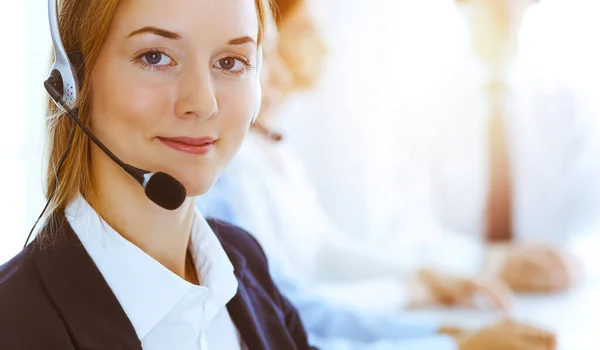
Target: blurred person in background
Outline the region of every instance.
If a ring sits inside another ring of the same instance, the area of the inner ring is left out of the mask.
[[[506,297],[504,289],[473,279],[465,279],[446,275],[434,270],[425,270],[415,273],[413,280],[405,281],[399,277],[405,273],[395,269],[396,263],[370,255],[357,246],[345,245],[343,237],[322,208],[299,160],[285,145],[284,135],[273,130],[281,104],[295,91],[311,88],[320,71],[325,49],[304,2],[300,0],[276,1],[276,21],[280,36],[265,44],[263,77],[263,103],[260,116],[239,153],[214,188],[197,201],[204,215],[237,224],[248,229],[262,228],[261,234],[257,236],[270,259],[272,272],[278,285],[297,307],[315,344],[326,349],[479,349],[485,344],[496,343],[502,348],[515,349],[553,349],[553,336],[528,326],[505,322],[475,333],[441,325],[437,322],[403,316],[378,315],[333,301],[320,293],[319,279],[325,275],[323,260],[334,258],[358,283],[339,283],[326,294],[340,296],[345,292],[364,290],[364,299],[375,299],[378,295],[396,293],[395,304],[389,304],[388,308],[401,307],[420,307],[440,305],[475,305],[476,294],[483,294],[493,300],[495,307],[505,307]],[[369,281],[373,276],[385,279],[376,290],[360,287],[361,281]]]
[[[598,143],[593,140],[593,124],[573,90],[547,73],[542,78],[536,77],[536,68],[542,62],[527,62],[527,56],[519,56],[519,37],[526,12],[537,0],[457,0],[457,4],[464,13],[469,31],[473,61],[464,62],[467,70],[479,70],[480,75],[470,82],[462,77],[455,89],[465,89],[464,95],[458,97],[453,114],[442,125],[438,144],[434,186],[440,213],[446,223],[460,231],[483,232],[483,240],[489,242],[487,273],[505,282],[512,290],[520,292],[553,292],[565,290],[577,284],[581,277],[581,266],[568,247],[573,234],[583,231],[599,219],[600,170],[593,158],[598,152]],[[460,209],[454,205],[458,197],[467,204]],[[482,168],[474,159],[485,159],[487,164]],[[474,129],[478,134],[467,134]]]
[[[393,284],[398,288],[397,306],[418,307],[444,304],[459,305],[471,305],[476,292],[481,291],[487,294],[498,308],[505,306],[507,296],[500,286],[491,286],[478,281],[451,277],[428,270],[416,275],[406,286],[399,277],[409,272],[402,271],[403,267],[392,261],[395,257],[381,259],[363,251],[363,247],[345,244],[340,231],[328,218],[311,186],[300,161],[286,146],[282,135],[273,130],[272,125],[276,125],[278,107],[295,91],[311,88],[319,74],[326,51],[303,1],[281,1],[278,23],[279,39],[275,49],[265,52],[265,60],[271,64],[263,72],[264,94],[261,113],[240,153],[213,190],[205,196],[210,206],[206,214],[228,219],[245,227],[262,227],[267,231],[259,236],[269,245],[277,241],[277,246],[286,247],[281,251],[285,258],[280,261],[286,261],[298,277],[311,279],[338,273],[334,271],[325,271],[321,260],[336,259],[343,262],[356,280],[382,277],[386,280],[391,276],[399,276]],[[219,204],[221,189],[233,196]],[[346,264],[353,262],[357,265],[352,268]],[[445,289],[436,288],[442,285],[448,285]]]

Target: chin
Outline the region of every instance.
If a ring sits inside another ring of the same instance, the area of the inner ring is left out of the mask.
[[[202,173],[193,172],[187,173],[187,175],[181,176],[175,176],[184,185],[188,197],[195,197],[203,194],[209,191],[217,180],[217,176],[212,176],[212,172],[207,171]],[[189,176],[190,173],[197,176]]]

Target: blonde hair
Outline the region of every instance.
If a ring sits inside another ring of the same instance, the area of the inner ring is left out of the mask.
[[[47,209],[47,216],[62,212],[80,192],[91,203],[96,202],[97,195],[92,187],[92,177],[90,154],[90,141],[80,129],[75,127],[74,122],[57,107],[52,101],[48,99],[48,119],[47,124],[48,146],[48,157],[46,167],[45,193],[47,198],[51,197]],[[79,117],[84,125],[90,126],[90,74],[101,49],[120,0],[62,0],[59,5],[58,14],[60,32],[64,46],[77,72],[80,88],[78,96]],[[259,24],[258,44],[262,42],[264,32],[272,18],[272,13],[269,0],[255,0]],[[59,174],[55,173],[64,154],[64,161]]]
[[[320,68],[327,51],[324,41],[317,28],[308,8],[308,3],[304,0],[273,0],[275,9],[274,13],[280,37],[277,48],[280,57],[282,58],[293,77],[294,84],[293,88],[298,91],[309,90],[315,87],[318,78],[320,74]],[[286,28],[286,23],[294,23],[292,29]],[[299,30],[297,27],[299,24],[304,27]],[[308,41],[309,45],[305,45]]]
[[[292,13],[295,11],[305,3],[305,0],[272,0],[274,10],[273,11],[275,23],[279,27],[284,20]]]

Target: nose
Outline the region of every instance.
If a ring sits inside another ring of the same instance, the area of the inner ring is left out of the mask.
[[[215,115],[218,111],[218,106],[210,70],[209,68],[204,69],[196,68],[194,71],[190,70],[181,73],[179,81],[178,94],[175,108],[175,112],[178,116],[183,118],[188,117],[195,117],[204,119],[208,119]]]

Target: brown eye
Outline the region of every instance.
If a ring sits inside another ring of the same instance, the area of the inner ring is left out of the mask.
[[[236,60],[228,57],[229,58],[224,58],[219,60],[219,65],[221,69],[230,70],[234,68],[235,66]]]
[[[157,51],[150,51],[141,56],[141,60],[150,65],[155,66],[168,66],[173,64],[173,60],[167,55],[161,52]]]
[[[149,64],[157,64],[161,61],[162,57],[162,54],[159,52],[151,52],[144,55],[144,57]]]
[[[214,65],[217,69],[226,74],[236,76],[240,76],[244,75],[248,72],[251,67],[246,61],[242,59],[229,56],[230,57],[225,57],[215,61]]]

